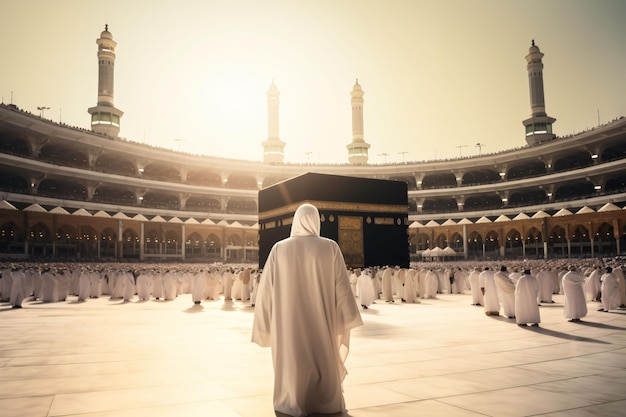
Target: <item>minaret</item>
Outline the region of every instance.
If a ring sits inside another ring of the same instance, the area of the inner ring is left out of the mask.
[[[280,94],[273,80],[272,83],[267,92],[268,122],[268,139],[262,143],[265,163],[283,163],[285,142],[281,141],[279,137],[279,96]]]
[[[108,30],[108,25],[105,25],[105,29],[96,41],[98,45],[98,54],[97,52],[99,73],[98,80],[98,96],[97,105],[88,109],[88,112],[91,116],[91,129],[96,132],[105,134],[110,137],[114,138],[118,137],[120,129],[120,119],[123,114],[122,111],[114,107],[114,77],[115,51],[116,43],[113,39],[111,34]]]
[[[347,146],[349,163],[355,165],[365,165],[368,161],[368,149],[370,148],[370,144],[366,143],[364,140],[363,105],[364,101],[363,99],[364,93],[357,79],[355,84],[351,93],[352,119],[352,142]]]
[[[554,139],[555,135],[552,132],[552,124],[557,120],[546,115],[545,107],[543,77],[543,66],[542,59],[544,55],[536,45],[533,39],[532,44],[526,57],[529,81],[531,112],[531,117],[523,121],[526,131],[526,140],[529,145],[534,145]]]

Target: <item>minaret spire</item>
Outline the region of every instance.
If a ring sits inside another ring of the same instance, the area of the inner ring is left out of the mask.
[[[526,128],[526,140],[529,145],[535,145],[550,140],[554,139],[555,135],[552,132],[552,124],[557,120],[546,115],[545,105],[543,78],[543,66],[542,59],[544,55],[536,45],[534,38],[529,49],[529,53],[526,57],[529,82],[531,113],[531,117],[522,122]]]
[[[267,96],[268,118],[268,139],[262,143],[265,163],[283,163],[285,142],[281,141],[279,135],[279,96],[280,94],[273,79],[272,82],[266,94]]]
[[[110,137],[118,137],[120,129],[120,119],[124,112],[114,107],[114,77],[115,51],[116,43],[113,39],[111,34],[108,30],[108,24],[105,24],[105,29],[96,41],[98,45],[98,66],[99,70],[98,83],[98,96],[97,105],[88,109],[88,112],[91,116],[91,127],[93,131],[105,134]]]
[[[352,118],[352,142],[347,145],[349,164],[362,165],[367,164],[368,160],[368,150],[371,146],[364,141],[363,105],[364,101],[363,99],[364,93],[357,79],[351,94]]]

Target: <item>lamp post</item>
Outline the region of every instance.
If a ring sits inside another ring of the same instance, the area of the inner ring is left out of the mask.
[[[482,147],[486,146],[486,145],[479,142],[474,145],[479,148],[479,156],[481,155]]]
[[[44,116],[44,111],[50,109],[50,107],[40,106],[36,108],[40,111],[40,117],[43,118]]]

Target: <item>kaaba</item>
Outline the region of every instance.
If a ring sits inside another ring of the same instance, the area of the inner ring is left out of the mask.
[[[263,268],[273,245],[280,240],[289,237],[295,211],[301,204],[310,203],[319,209],[321,224],[321,236],[329,238],[337,242],[343,254],[347,266],[355,268],[390,265],[405,267],[409,266],[408,218],[408,203],[407,186],[406,182],[312,173],[306,173],[263,189],[259,191],[259,266]]]

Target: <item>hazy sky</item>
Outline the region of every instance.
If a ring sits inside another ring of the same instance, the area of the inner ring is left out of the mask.
[[[266,93],[273,79],[280,92],[280,138],[287,143],[284,162],[347,163],[346,145],[352,141],[350,93],[357,77],[364,91],[364,139],[371,145],[369,163],[396,162],[477,155],[481,142],[483,154],[526,145],[522,120],[531,116],[525,56],[533,38],[543,53],[546,113],[557,119],[553,129],[558,136],[575,133],[626,114],[626,0],[456,0],[272,0],[180,0],[172,1],[144,0],[95,2],[80,0],[0,0],[0,94],[4,102],[38,114],[37,106],[51,107],[44,116],[88,129],[91,121],[86,109],[97,104],[97,40],[106,23],[117,44],[115,74],[115,106],[123,111],[120,136],[135,141],[195,153],[262,161],[262,142],[267,139]]]

